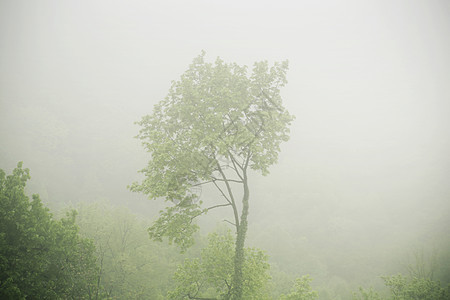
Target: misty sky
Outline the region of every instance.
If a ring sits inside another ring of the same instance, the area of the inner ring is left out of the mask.
[[[68,125],[72,131],[72,146],[76,147],[100,135],[108,147],[92,147],[90,159],[103,156],[128,138],[133,146],[138,144],[131,138],[138,132],[133,123],[152,111],[153,105],[165,96],[172,80],[176,80],[202,49],[206,51],[208,60],[214,60],[218,55],[226,61],[249,65],[258,60],[278,61],[288,59],[290,63],[289,82],[282,94],[287,107],[296,118],[291,130],[291,140],[283,146],[280,164],[273,169],[274,176],[286,179],[287,184],[303,183],[303,187],[311,190],[328,188],[341,197],[358,198],[364,196],[406,199],[413,195],[416,202],[438,197],[441,204],[448,203],[450,163],[450,1],[164,1],[34,1],[0,0],[0,136],[1,158],[9,162],[23,160],[22,153],[31,145],[20,137],[37,125],[45,123],[50,112],[58,116],[54,122]],[[132,146],[129,151],[130,158],[141,155],[141,148]],[[121,177],[124,187],[133,180],[134,172]],[[132,162],[131,173],[141,167],[140,163]],[[22,119],[24,110],[34,118]]]

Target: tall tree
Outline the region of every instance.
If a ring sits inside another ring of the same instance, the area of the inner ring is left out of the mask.
[[[197,57],[178,81],[173,82],[167,97],[156,105],[152,114],[143,117],[140,123],[141,129],[138,135],[147,151],[151,153],[151,159],[146,167],[142,171],[146,178],[140,183],[135,183],[130,187],[132,191],[144,192],[151,199],[162,198],[171,203],[149,230],[151,237],[156,240],[160,240],[165,236],[185,249],[193,243],[193,233],[199,228],[192,220],[214,209],[227,207],[231,209],[233,220],[228,222],[236,228],[234,267],[231,299],[241,299],[243,287],[244,242],[246,238],[249,208],[250,191],[248,178],[250,169],[261,172],[264,176],[268,174],[268,168],[277,161],[281,143],[288,140],[289,126],[293,118],[283,106],[279,90],[286,84],[287,61],[276,63],[270,67],[266,61],[255,63],[250,75],[247,67],[225,62],[218,57],[214,64],[205,62],[204,52]],[[205,205],[199,199],[198,191],[202,185],[213,184],[221,195],[217,202]],[[236,189],[240,189],[242,197],[240,203]]]

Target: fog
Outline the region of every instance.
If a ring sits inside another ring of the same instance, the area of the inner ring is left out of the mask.
[[[273,264],[288,273],[310,274],[320,282],[337,285],[343,280],[364,284],[381,275],[400,271],[413,251],[436,252],[441,262],[437,272],[443,281],[450,282],[449,232],[450,216],[450,3],[445,1],[177,1],[22,1],[2,0],[0,4],[0,168],[10,170],[21,160],[31,171],[30,191],[38,194],[54,210],[104,199],[152,219],[164,205],[129,191],[126,186],[141,178],[137,171],[144,167],[149,156],[134,137],[140,128],[133,123],[153,111],[153,106],[166,96],[172,80],[177,80],[195,57],[205,50],[208,62],[220,57],[226,61],[251,66],[255,61],[266,60],[270,62],[289,60],[288,84],[282,91],[284,104],[296,118],[291,127],[291,139],[283,144],[278,162],[265,178],[256,173],[252,177],[248,244],[267,250]],[[203,222],[210,224],[221,221],[213,214]]]

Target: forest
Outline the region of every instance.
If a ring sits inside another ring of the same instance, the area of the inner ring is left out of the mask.
[[[10,175],[0,169],[0,216],[1,242],[0,246],[1,270],[0,297],[4,299],[238,299],[227,294],[228,284],[232,278],[234,250],[234,235],[226,227],[218,227],[206,236],[197,235],[197,244],[184,253],[170,244],[151,241],[148,237],[147,228],[149,224],[124,207],[112,206],[109,202],[82,203],[59,218],[55,218],[36,193],[30,200],[25,191],[26,184],[30,177],[30,171],[23,168],[21,161]],[[450,299],[450,286],[442,286],[440,279],[445,282],[447,274],[439,266],[447,261],[449,257],[427,256],[422,252],[415,252],[413,259],[407,266],[407,273],[381,277],[385,287],[378,292],[371,287],[351,290],[353,280],[345,278],[330,286],[331,280],[313,284],[310,275],[285,271],[287,266],[270,263],[268,256],[263,250],[256,248],[246,248],[243,270],[243,293],[239,299],[320,299],[343,299]],[[311,258],[306,257],[304,264]]]
[[[81,3],[49,0],[34,3],[8,0],[0,2],[0,299],[266,299],[369,300],[450,299],[450,124],[450,55],[450,6],[444,1],[377,1],[340,3],[332,1],[228,2],[195,0],[190,4],[179,0]]]

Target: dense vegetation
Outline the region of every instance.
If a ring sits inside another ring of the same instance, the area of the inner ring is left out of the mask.
[[[138,218],[134,213],[106,202],[100,202],[78,205],[77,211],[71,210],[62,219],[55,219],[36,194],[30,199],[25,193],[26,182],[30,177],[28,169],[23,169],[20,162],[9,176],[0,169],[0,298],[5,299],[225,299],[229,293],[233,270],[234,240],[229,230],[220,227],[206,238],[198,234],[196,245],[183,254],[167,243],[157,243],[149,240],[146,229],[149,223]],[[245,254],[243,299],[264,299],[299,300],[328,299],[322,288],[322,297],[312,286],[313,279],[299,271],[297,280],[283,271],[271,269],[268,257],[262,250],[255,248],[245,248]],[[424,261],[422,256],[417,256],[414,264],[409,265],[409,275],[382,276],[385,285],[385,289],[361,288],[353,290],[353,300],[369,300],[450,299],[450,287],[432,278],[438,269]]]
[[[48,209],[43,206],[38,195],[33,195],[32,200],[25,194],[26,181],[30,178],[28,169],[23,169],[20,162],[11,175],[6,176],[5,172],[0,169],[0,298],[5,299],[93,299],[99,297],[99,286],[98,281],[99,271],[94,253],[95,249],[92,241],[79,235],[77,226],[75,222],[76,211],[68,212],[66,217],[59,220],[54,220]]]

